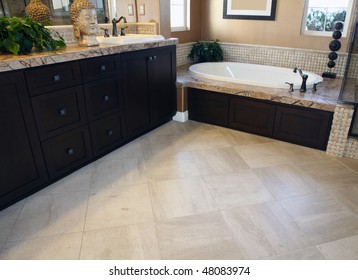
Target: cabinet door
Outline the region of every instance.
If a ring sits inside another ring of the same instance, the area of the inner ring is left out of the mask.
[[[150,113],[148,71],[148,62],[151,55],[151,51],[138,51],[124,54],[121,61],[122,61],[124,80],[124,95],[125,111],[126,125],[128,136],[131,137],[139,135],[150,128]]]
[[[176,51],[175,46],[153,49],[153,52],[148,61],[149,70],[148,74],[151,97],[150,95],[150,117],[152,125],[155,126],[170,120],[176,114],[176,88],[175,84],[176,78]]]
[[[189,119],[202,122],[224,126],[228,126],[229,102],[229,95],[197,89],[189,88],[188,91],[189,117]]]
[[[275,117],[275,105],[262,102],[254,100],[249,100],[241,97],[231,96],[230,99],[230,103],[229,126],[232,128],[248,132],[266,136],[272,136]]]
[[[332,123],[333,113],[318,110],[299,108],[295,108],[283,106],[277,106],[274,133],[274,137],[278,139],[323,150],[327,148],[328,139]]]
[[[34,121],[32,114],[24,77],[21,71],[16,73],[8,73],[0,75],[0,125],[1,132],[0,143],[0,208],[5,205],[29,192],[47,181],[47,174]]]

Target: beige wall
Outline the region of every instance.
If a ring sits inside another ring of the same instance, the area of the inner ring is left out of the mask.
[[[190,20],[191,26],[189,31],[175,32],[171,32],[171,37],[174,37],[179,39],[179,43],[195,42],[201,40],[201,32],[202,10],[202,2],[208,1],[206,0],[191,0],[191,6],[190,4],[191,12],[191,16]]]
[[[127,21],[130,22],[136,22],[136,17],[135,4],[135,0],[116,0],[117,13],[117,17],[123,16],[126,17]],[[129,4],[133,5],[133,10],[134,14],[133,15],[129,15],[128,12],[128,6]]]
[[[328,50],[328,45],[332,38],[314,36],[305,36],[300,34],[301,23],[303,12],[304,0],[277,0],[276,21],[243,20],[223,19],[223,0],[203,0],[202,5],[201,40],[218,39],[224,42],[263,45],[298,48],[320,50]],[[342,52],[347,51],[347,39],[342,39]]]

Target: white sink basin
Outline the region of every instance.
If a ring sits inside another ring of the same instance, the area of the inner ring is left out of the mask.
[[[165,40],[163,39],[165,38],[161,35],[156,35],[136,34],[126,34],[125,36],[111,37],[98,36],[96,37],[98,41],[101,45],[121,45],[139,43],[145,43],[155,41]]]

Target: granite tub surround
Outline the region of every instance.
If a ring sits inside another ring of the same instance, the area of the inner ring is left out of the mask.
[[[302,93],[297,90],[291,92],[287,89],[277,89],[246,85],[221,81],[216,81],[208,79],[194,77],[188,72],[189,65],[184,65],[177,68],[177,88],[194,88],[243,96],[258,99],[267,100],[279,103],[287,104],[333,112],[338,105],[337,101],[339,95],[339,91],[342,81],[341,79],[325,79],[323,83],[318,85],[316,93],[308,89],[306,93]],[[339,105],[345,108],[351,108],[351,106]]]
[[[13,55],[0,55],[0,72],[12,71],[34,67],[47,65],[78,60],[83,59],[115,54],[126,52],[141,50],[160,47],[174,45],[176,45],[178,40],[175,38],[166,39],[166,40],[143,43],[113,46],[111,45],[92,47],[81,47],[76,44],[70,44],[65,48],[51,52],[33,53],[26,55],[21,55],[17,56]]]

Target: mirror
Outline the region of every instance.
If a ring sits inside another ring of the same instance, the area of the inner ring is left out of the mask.
[[[98,23],[104,23],[110,21],[113,17],[117,16],[125,16],[128,22],[136,22],[136,0],[90,0],[95,5],[97,12]],[[50,8],[52,20],[51,21],[53,25],[70,25],[71,23],[69,13],[69,7],[73,0],[42,0],[42,3]],[[10,17],[13,16],[21,17],[25,15],[25,7],[31,0],[0,0],[0,16],[6,16]]]

